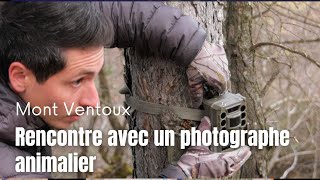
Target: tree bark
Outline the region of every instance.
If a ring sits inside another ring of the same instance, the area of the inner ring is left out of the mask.
[[[191,103],[185,70],[185,68],[179,67],[170,60],[152,56],[146,57],[142,57],[132,48],[125,51],[126,64],[125,69],[125,78],[130,89],[132,90],[133,96],[141,100],[166,105],[173,105],[185,107],[191,107]],[[145,147],[137,146],[132,148],[134,176],[139,178],[158,177],[161,170],[171,163],[175,163],[184,152],[180,149],[179,136],[176,136],[176,147],[156,147],[153,143],[153,130],[166,129],[173,129],[177,133],[182,129],[188,129],[192,126],[195,126],[194,122],[186,120],[180,120],[171,112],[166,112],[161,115],[153,115],[135,111],[133,118],[128,119],[130,129],[140,130],[144,129],[149,132],[149,144]],[[191,15],[197,19],[208,32],[208,36],[207,40],[211,42],[222,43],[223,41],[222,30],[223,12],[221,3],[215,2],[170,2],[169,5],[177,7],[187,14]]]
[[[251,30],[252,18],[252,7],[250,2],[230,2],[228,4],[225,30],[226,38],[226,50],[229,62],[229,65],[231,73],[232,89],[235,94],[237,92],[246,97],[247,105],[248,109],[247,110],[249,126],[249,129],[265,129],[266,121],[263,115],[259,86],[256,77],[254,52],[249,49],[252,47],[252,34]],[[266,149],[257,151],[257,148],[251,147],[252,155],[242,169],[241,177],[245,178],[266,177],[267,163],[266,165],[267,154]]]

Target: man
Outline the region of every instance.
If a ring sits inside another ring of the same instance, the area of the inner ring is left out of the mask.
[[[44,155],[51,155],[50,147],[15,147],[15,127],[22,127],[33,130],[54,128],[65,129],[80,118],[75,113],[73,108],[72,115],[68,115],[64,108],[57,109],[57,116],[52,116],[45,114],[27,116],[17,115],[16,108],[17,101],[24,108],[28,102],[32,107],[37,106],[42,107],[55,105],[59,107],[65,103],[69,108],[74,102],[74,108],[80,106],[84,107],[95,106],[99,103],[99,99],[94,80],[103,66],[104,60],[103,47],[118,47],[122,48],[134,46],[138,51],[145,53],[151,53],[174,60],[178,65],[186,67],[193,99],[194,107],[198,107],[202,102],[203,87],[204,82],[216,89],[219,93],[223,93],[227,88],[229,73],[223,48],[209,43],[205,42],[206,34],[199,24],[190,17],[182,15],[179,10],[154,2],[135,3],[131,2],[97,2],[93,3],[83,2],[33,2],[19,3],[7,2],[1,6],[0,25],[0,156],[1,161],[0,170],[0,177],[49,177],[49,173],[15,173],[15,157],[35,155],[37,151]],[[161,177],[218,177],[227,176],[235,172],[250,157],[250,150],[246,147],[234,152],[223,154],[216,154],[209,151],[207,147],[191,147],[186,154],[182,156],[177,166],[170,166],[162,172]],[[205,117],[199,127],[201,129],[210,129],[210,123]]]

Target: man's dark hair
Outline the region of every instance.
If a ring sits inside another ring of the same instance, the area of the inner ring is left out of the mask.
[[[60,71],[65,67],[66,63],[61,54],[61,49],[66,48],[77,47],[81,48],[97,46],[108,46],[112,44],[113,31],[113,27],[110,20],[103,16],[100,10],[90,2],[25,2],[21,3],[7,2],[0,6],[0,75],[4,80],[9,81],[8,74],[8,70],[12,62],[20,62],[33,72],[36,78],[39,83],[46,81],[51,76]]]

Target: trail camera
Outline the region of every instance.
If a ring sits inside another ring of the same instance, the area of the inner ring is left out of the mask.
[[[146,113],[157,115],[160,115],[165,110],[170,110],[175,113],[178,117],[182,119],[195,120],[200,120],[204,115],[209,117],[211,121],[212,126],[217,128],[219,131],[224,130],[230,131],[231,130],[241,130],[247,128],[246,108],[246,98],[239,94],[235,94],[227,92],[222,95],[218,95],[216,91],[207,86],[204,86],[204,91],[203,110],[176,106],[170,106],[148,102],[140,100],[134,97],[129,94],[129,88],[126,86],[120,90],[120,93],[127,94],[125,104],[131,107],[131,113],[136,110]],[[230,144],[226,146],[211,146],[211,150],[215,152],[220,152],[229,148]]]
[[[228,92],[224,94],[210,99],[204,100],[203,105],[205,110],[205,114],[210,117],[211,122],[213,127],[217,127],[218,130],[225,130],[229,131],[235,129],[246,129],[247,120],[246,119],[246,98],[239,94],[235,94]],[[212,145],[211,150],[218,152],[229,148],[229,146],[221,146],[217,147]]]

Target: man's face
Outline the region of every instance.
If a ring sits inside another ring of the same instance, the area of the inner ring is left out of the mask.
[[[38,106],[42,108],[46,106],[52,107],[55,102],[57,107],[56,112],[57,116],[53,115],[53,111],[50,117],[47,112],[40,115],[45,122],[51,126],[58,129],[64,129],[69,127],[73,122],[78,121],[80,117],[75,114],[75,107],[81,106],[85,108],[88,106],[96,106],[99,101],[97,90],[95,86],[94,81],[102,67],[104,62],[104,51],[103,47],[97,47],[93,48],[88,48],[84,49],[80,48],[65,49],[62,54],[66,61],[66,67],[61,71],[47,79],[44,83],[40,84],[37,82],[35,77],[32,77],[31,84],[26,90],[22,97],[26,102],[30,102],[31,107]],[[68,116],[65,106],[65,104],[70,111],[73,102],[72,116]]]

